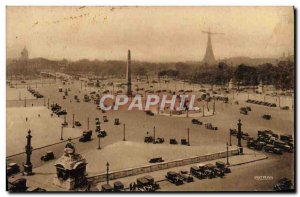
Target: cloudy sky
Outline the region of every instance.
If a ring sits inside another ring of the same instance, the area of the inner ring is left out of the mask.
[[[260,57],[277,57],[282,56],[283,52],[293,54],[294,46],[294,16],[292,7],[113,7],[7,7],[6,13],[7,19],[6,36],[7,40],[7,58],[17,58],[25,45],[28,49],[30,58],[41,57],[53,59],[63,59],[76,60],[85,58],[93,60],[125,60],[127,55],[127,49],[132,49],[132,59],[150,61],[201,61],[204,55],[207,41],[207,35],[202,33],[202,29],[225,34],[212,36],[213,47],[216,58],[223,58],[239,56]]]

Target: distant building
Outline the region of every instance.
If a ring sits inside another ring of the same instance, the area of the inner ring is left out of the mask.
[[[20,60],[25,61],[27,61],[29,58],[29,54],[27,48],[26,50],[26,45],[21,52],[21,55]]]

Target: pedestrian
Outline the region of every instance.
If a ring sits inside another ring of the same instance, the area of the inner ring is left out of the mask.
[[[39,116],[40,117],[41,117],[40,113]]]
[[[26,121],[27,123],[28,119],[26,116]]]
[[[130,183],[129,188],[131,192],[132,190],[132,183]]]

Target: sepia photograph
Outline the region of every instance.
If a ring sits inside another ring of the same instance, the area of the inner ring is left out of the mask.
[[[296,8],[292,6],[64,6],[6,6],[5,58],[5,105],[6,137],[5,141],[6,189],[7,193],[50,192],[115,192],[140,193],[155,192],[159,193],[206,192],[296,192],[296,157],[295,153],[296,111],[295,27]]]

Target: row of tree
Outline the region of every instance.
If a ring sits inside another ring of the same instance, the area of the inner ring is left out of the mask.
[[[257,85],[261,80],[265,84],[272,84],[281,89],[289,89],[294,88],[294,62],[290,61],[281,61],[274,65],[268,63],[256,66],[249,66],[245,64],[241,64],[237,66],[229,66],[225,63],[221,62],[213,66],[203,65],[194,62],[162,63],[153,63],[149,62],[133,61],[132,64],[132,71],[133,77],[138,76],[150,76],[167,77],[191,81],[191,82],[198,83],[224,85],[228,83],[231,78],[241,85]],[[101,61],[97,60],[91,61],[87,59],[72,62],[68,62],[67,60],[54,61],[41,58],[37,59],[32,59],[26,62],[16,61],[8,62],[7,68],[8,75],[31,74],[35,74],[44,69],[49,69],[56,71],[63,69],[63,71],[71,74],[86,73],[92,73],[99,76],[106,76],[125,77],[127,61]]]

